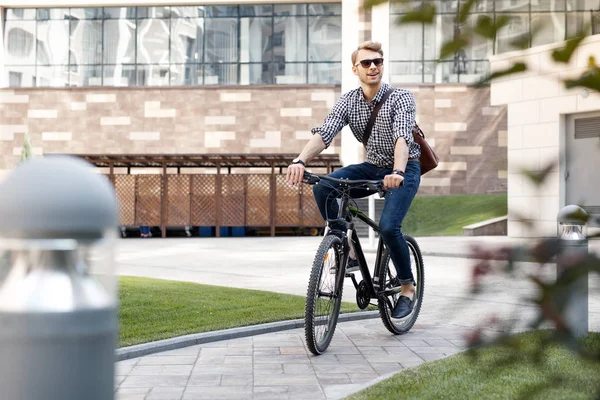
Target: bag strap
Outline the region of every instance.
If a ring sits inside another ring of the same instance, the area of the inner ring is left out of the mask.
[[[379,102],[378,102],[373,111],[365,129],[362,140],[364,146],[366,147],[375,121],[380,108],[390,95],[395,89],[391,88],[385,93]]]

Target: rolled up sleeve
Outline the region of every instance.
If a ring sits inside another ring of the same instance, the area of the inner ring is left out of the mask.
[[[312,134],[319,134],[321,135],[327,149],[328,148],[337,134],[339,133],[344,126],[348,124],[348,100],[346,95],[342,95],[338,101],[335,104],[330,112],[325,118],[323,123],[311,129]]]
[[[412,133],[415,121],[416,111],[416,103],[413,94],[408,91],[403,91],[397,99],[394,106],[395,112],[393,122],[393,130],[394,144],[400,138],[405,140],[409,148],[415,140]]]

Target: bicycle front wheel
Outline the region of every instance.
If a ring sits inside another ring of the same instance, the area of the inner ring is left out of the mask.
[[[307,291],[305,310],[305,335],[308,348],[314,355],[320,355],[327,349],[334,335],[341,305],[345,268],[342,264],[343,253],[341,239],[332,233],[324,237],[314,259]]]
[[[424,290],[424,267],[422,255],[419,246],[415,239],[408,235],[403,235],[408,245],[411,261],[411,265],[416,285],[413,308],[412,312],[407,316],[401,319],[395,319],[391,317],[391,313],[400,295],[401,288],[397,280],[397,275],[396,270],[390,257],[389,250],[386,245],[382,256],[379,272],[379,282],[384,292],[378,299],[378,306],[381,318],[386,328],[393,334],[402,334],[408,332],[416,322],[422,305]]]

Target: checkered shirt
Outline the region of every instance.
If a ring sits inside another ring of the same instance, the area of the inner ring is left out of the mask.
[[[395,88],[381,108],[373,126],[366,149],[366,161],[380,167],[387,168],[393,168],[396,139],[403,138],[409,147],[409,158],[418,158],[420,154],[420,147],[414,140],[412,132],[415,120],[416,104],[412,94],[409,90]],[[320,133],[327,148],[329,147],[334,138],[345,125],[349,125],[356,139],[362,143],[362,138],[372,112],[375,106],[383,96],[387,90],[393,87],[384,82],[380,89],[371,102],[367,102],[360,87],[343,94],[326,117],[323,123],[310,131],[314,134]]]

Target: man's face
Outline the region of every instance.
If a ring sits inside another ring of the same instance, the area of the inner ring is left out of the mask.
[[[357,75],[361,82],[370,85],[377,85],[381,80],[383,72],[383,58],[378,52],[370,50],[362,49],[357,54],[355,64],[353,67],[353,72]],[[370,64],[366,66],[361,64]],[[379,66],[375,65],[379,63]]]

